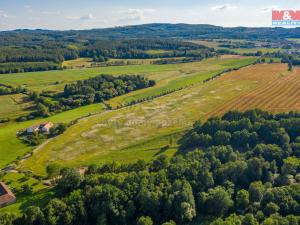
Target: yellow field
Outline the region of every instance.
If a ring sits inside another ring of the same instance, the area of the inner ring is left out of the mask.
[[[242,111],[244,111],[250,108],[260,108],[274,113],[290,111],[294,110],[299,112],[300,108],[300,68],[294,68],[293,72],[282,72],[281,77],[274,76],[275,71],[284,71],[287,65],[279,64],[277,66],[271,65],[266,65],[261,68],[249,68],[246,73],[244,70],[234,72],[230,74],[232,78],[236,79],[247,80],[261,80],[262,84],[257,88],[242,96],[227,103],[213,111],[208,115],[220,115],[227,111],[231,109],[236,109]],[[224,79],[225,78],[221,78],[220,81]]]

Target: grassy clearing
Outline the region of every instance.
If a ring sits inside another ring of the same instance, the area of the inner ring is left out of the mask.
[[[280,48],[248,48],[250,49],[244,48],[238,48],[236,49],[228,49],[239,54],[252,53],[257,53],[255,52],[261,51],[263,53],[267,53],[267,52],[271,53],[276,52],[284,50]]]
[[[158,55],[166,53],[168,53],[173,52],[171,50],[167,51],[169,50],[148,50],[144,52],[151,55]]]
[[[292,41],[296,43],[300,43],[300,38],[289,38],[286,40]]]
[[[0,161],[0,168],[2,168],[13,161],[31,151],[32,147],[26,145],[22,142],[16,137],[16,132],[27,127],[37,124],[42,122],[49,121],[56,123],[62,122],[67,123],[78,118],[92,114],[98,113],[104,110],[104,104],[93,104],[86,106],[82,107],[72,110],[68,111],[46,118],[38,119],[19,123],[13,122],[6,124],[0,125],[0,156],[1,154]]]
[[[169,135],[176,141],[176,137],[172,137],[172,134],[176,134],[183,131],[191,126],[195,120],[204,119],[212,112],[218,109],[223,105],[227,103],[238,99],[259,87],[277,79],[288,75],[286,65],[280,64],[265,64],[243,68],[237,74],[237,71],[226,74],[220,78],[202,85],[196,85],[154,100],[118,110],[110,111],[81,120],[79,123],[73,126],[64,134],[54,139],[43,148],[23,163],[21,167],[27,169],[31,170],[39,174],[44,174],[46,165],[53,162],[58,162],[65,165],[74,166],[80,166],[92,163],[99,163],[111,160],[115,160],[125,162],[130,162],[140,158],[153,159],[161,150],[163,146],[170,142],[168,138],[164,138]],[[176,150],[176,145],[171,146],[169,154]]]
[[[90,67],[93,62],[93,59],[91,58],[76,58],[78,59],[64,61],[62,64],[63,67],[70,68],[79,68]]]
[[[31,112],[32,111],[31,108],[33,106],[32,102],[27,101],[26,99],[26,95],[22,94],[16,94],[12,95],[4,95],[0,96],[0,106],[1,104],[0,111],[0,119],[3,118],[8,118],[13,119],[27,114]]]
[[[5,182],[5,184],[9,186],[12,191],[13,191],[17,198],[17,199],[16,203],[3,208],[0,208],[0,213],[7,212],[12,213],[12,212],[18,215],[21,215],[22,210],[23,210],[27,207],[33,204],[37,204],[41,207],[46,201],[46,200],[50,198],[52,194],[50,189],[42,184],[37,180],[33,178],[27,176],[23,174],[15,173],[8,173],[1,177],[1,181]],[[32,191],[32,193],[24,193],[22,187],[24,185],[29,185]]]

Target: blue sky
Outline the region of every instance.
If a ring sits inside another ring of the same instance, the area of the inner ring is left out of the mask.
[[[226,26],[271,26],[271,8],[284,9],[300,9],[300,0],[269,0],[265,1],[253,0],[222,0],[154,0],[96,0],[4,0],[0,0],[0,30],[9,30],[21,28],[37,29],[36,28],[65,30],[68,29],[81,29],[98,28],[147,23],[157,22],[180,23],[205,24],[210,24]]]

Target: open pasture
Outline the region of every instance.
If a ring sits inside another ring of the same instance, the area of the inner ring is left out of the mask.
[[[64,165],[77,166],[87,165],[91,163],[99,163],[114,160],[125,162],[130,162],[140,158],[148,160],[153,159],[163,148],[160,146],[171,146],[167,151],[169,155],[177,148],[175,143],[178,138],[171,136],[181,132],[190,127],[196,120],[204,119],[213,112],[217,115],[223,112],[220,107],[230,102],[234,107],[234,103],[248,94],[281,79],[281,82],[288,81],[290,76],[295,76],[287,71],[287,66],[283,64],[260,64],[241,69],[241,70],[228,73],[219,78],[205,84],[196,85],[150,101],[117,110],[107,111],[101,114],[82,119],[79,123],[69,128],[67,132],[57,137],[51,141],[22,164],[22,168],[28,169],[40,174],[45,174],[44,166],[54,162],[58,162]],[[249,105],[244,101],[244,107],[240,109],[254,108],[260,106],[258,98],[257,103]],[[262,104],[266,104],[270,103],[263,100]],[[293,99],[285,99],[288,102]],[[154,143],[147,146],[149,142]],[[292,97],[287,95],[286,98]],[[298,73],[295,69],[295,74]]]
[[[154,96],[166,90],[170,90],[197,83],[225,69],[239,67],[250,63],[255,59],[251,58],[237,58],[233,59],[213,59],[205,60],[201,62],[161,66],[151,65],[138,67],[134,66],[120,67],[111,67],[107,72],[115,74],[132,71],[138,69],[148,73],[147,75],[150,79],[154,79],[158,82],[155,87],[133,92],[110,101],[107,103],[114,105],[122,104],[132,98],[137,99],[141,99],[147,96]],[[0,135],[0,152],[3,156],[0,161],[0,168],[15,160],[18,156],[22,156],[31,150],[33,148],[23,144],[21,141],[16,138],[16,132],[32,125],[43,121],[60,122],[64,122],[66,123],[77,118],[93,113],[101,112],[104,108],[97,105],[84,106],[77,109],[61,113],[51,117],[18,123],[12,122],[1,126]],[[9,76],[13,76],[15,80],[17,76],[24,77],[34,85],[34,77],[38,74],[45,76],[45,80],[50,80],[54,78],[49,75],[59,76],[59,72],[64,74],[64,76],[74,80],[76,76],[72,72],[76,71],[78,76],[86,76],[84,73],[94,72],[95,70],[85,69],[83,70],[51,71],[52,72],[36,73],[30,73],[21,75],[17,74],[5,75],[3,76],[9,80]],[[42,83],[46,81],[40,78],[37,83]],[[46,85],[43,90],[47,89]],[[41,86],[35,86],[41,88]]]
[[[40,91],[44,91],[61,92],[66,84],[79,80],[85,79],[102,74],[110,74],[114,75],[127,74],[139,74],[156,73],[169,71],[173,71],[178,69],[179,65],[131,65],[127,66],[118,66],[100,67],[80,69],[59,70],[40,72],[19,73],[15,74],[1,74],[0,77],[1,83],[8,85],[15,86],[19,85],[24,86],[30,90]]]
[[[22,122],[10,122],[7,124],[0,124],[0,169],[17,159],[17,157],[22,157],[34,148],[26,145],[16,137],[16,133],[21,130],[33,125],[48,121],[55,123],[67,123],[71,121],[82,117],[101,112],[105,108],[103,104],[94,104],[85,106],[75,109],[67,111],[61,113],[47,118],[43,118]]]
[[[27,96],[23,94],[14,94],[12,95],[4,95],[0,96],[0,119],[7,118],[12,119],[29,113],[32,111],[31,107],[33,106],[32,102],[28,101],[26,98]]]

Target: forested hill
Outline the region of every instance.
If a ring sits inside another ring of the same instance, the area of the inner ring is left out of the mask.
[[[269,39],[280,38],[294,38],[300,36],[300,29],[298,28],[291,29],[281,28],[255,28],[239,27],[229,28],[203,24],[178,24],[157,23],[149,24],[99,29],[83,30],[58,31],[42,30],[20,30],[0,32],[0,40],[8,40],[7,38],[16,37],[20,35],[26,37],[33,35],[37,35],[37,40],[43,40],[44,38],[52,40],[55,39],[67,39],[71,41],[75,39],[90,39],[107,38],[111,39],[130,38],[248,38],[265,38]]]

